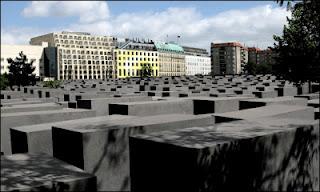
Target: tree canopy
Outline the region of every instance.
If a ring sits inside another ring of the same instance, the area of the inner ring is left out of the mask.
[[[5,90],[9,84],[8,77],[8,76],[5,72],[5,74],[0,75],[0,88],[1,90]]]
[[[150,64],[145,64],[141,66],[140,72],[140,76],[143,77],[151,77],[152,75],[152,66],[151,68]]]
[[[32,66],[33,62],[33,60],[29,63],[26,61],[28,60],[26,55],[24,55],[22,51],[21,51],[16,59],[9,58],[7,59],[9,64],[9,72],[8,76],[9,84],[12,90],[12,86],[16,85],[20,87],[21,86],[26,86],[31,84],[34,85],[36,80],[35,81],[35,76],[36,75],[32,74],[36,67]]]
[[[277,53],[276,59],[276,63],[273,67],[274,72],[278,77],[300,84],[309,81],[319,81],[320,77],[319,55],[320,49],[319,43],[320,41],[319,35],[320,31],[320,1],[316,0],[304,0],[301,2],[297,2],[290,8],[292,11],[292,18],[287,18],[288,24],[284,26],[283,33],[281,36],[274,36],[275,43],[273,48],[270,48]],[[282,5],[283,1],[277,1]]]

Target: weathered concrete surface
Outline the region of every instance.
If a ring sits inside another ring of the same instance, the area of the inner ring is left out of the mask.
[[[297,105],[283,105],[277,104],[279,105],[270,105],[256,108],[246,109],[238,111],[223,113],[217,113],[213,115],[216,117],[215,122],[218,123],[229,121],[238,120],[245,120],[243,119],[250,120],[255,119],[263,117],[268,117],[289,118],[293,118],[309,120],[313,120],[314,118],[314,111],[312,107],[303,106]]]
[[[198,127],[140,135],[130,136],[130,157],[131,191],[165,191],[202,191],[206,192],[221,191],[319,191],[319,126],[317,121],[308,122],[304,125],[284,124],[280,125],[274,124],[270,125],[257,122],[243,121],[235,121],[208,127]]]
[[[52,141],[52,132],[51,130],[52,126],[63,127],[69,125],[77,126],[81,126],[85,124],[95,124],[102,121],[106,123],[110,123],[114,121],[135,118],[134,116],[113,115],[109,116],[100,116],[96,117],[84,118],[72,120],[53,122],[48,123],[16,127],[10,128],[11,145],[12,149],[12,153],[45,153],[53,156]]]
[[[1,156],[1,191],[96,191],[96,176],[86,173],[80,169],[44,154],[15,154],[17,155]]]
[[[151,101],[131,102],[115,103],[109,104],[109,114],[133,115],[136,116],[147,116],[163,114],[172,114],[176,113],[185,114],[193,114],[193,102],[190,100],[185,100],[171,99],[173,100]]]
[[[121,97],[107,98],[103,98],[85,99],[87,100],[83,99],[77,101],[77,106],[78,108],[91,109],[95,111],[97,115],[108,115],[109,113],[109,104],[112,103],[124,102],[143,101],[151,101],[152,99],[151,97],[143,96],[131,96],[129,97]]]
[[[23,104],[19,105],[7,106],[1,107],[1,113],[11,113],[22,112],[39,111],[56,110],[64,108],[62,107],[64,106],[54,103],[41,103],[37,104]]]
[[[98,180],[98,190],[109,191],[126,191],[130,190],[129,163],[129,154],[128,137],[135,134],[184,128],[191,126],[204,125],[210,125],[214,124],[212,115],[192,115],[171,114],[167,115],[161,115],[142,117],[138,117],[134,119],[126,119],[116,122],[97,122],[94,124],[84,124],[81,126],[74,126],[74,125],[55,127],[52,128],[53,140],[53,155],[57,158],[83,169],[87,172],[91,173],[97,176]]]
[[[193,114],[198,114],[217,113],[221,113],[226,112],[235,111],[239,110],[239,102],[253,97],[191,97],[186,99],[187,100],[193,100],[193,108],[194,110]]]
[[[309,100],[307,105],[315,108],[319,108],[320,106],[320,99],[311,99],[313,100]]]
[[[4,152],[4,154],[12,154],[11,148],[10,133],[9,128],[14,127],[25,125],[41,124],[42,123],[60,121],[64,120],[79,119],[87,117],[92,117],[96,115],[94,111],[90,110],[82,109],[60,109],[62,110],[39,111],[28,112],[6,113],[1,114],[1,152]]]
[[[301,98],[307,98],[308,100],[319,99],[320,95],[320,93],[309,93],[311,94],[306,94],[294,96],[294,97]]]
[[[253,108],[270,105],[276,104],[295,105],[299,105],[306,106],[307,104],[307,99],[305,98],[296,98],[292,96],[283,96],[285,97],[267,98],[257,98],[245,100],[240,101],[240,110],[245,109]]]

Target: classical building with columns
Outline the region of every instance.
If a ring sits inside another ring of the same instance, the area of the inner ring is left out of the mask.
[[[185,56],[184,51],[182,47],[174,43],[169,43],[155,42],[155,46],[157,50],[159,53],[159,75],[162,76],[181,76],[186,74],[185,67]]]

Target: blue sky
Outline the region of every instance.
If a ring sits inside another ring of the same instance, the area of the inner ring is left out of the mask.
[[[181,40],[184,44],[207,48],[212,41],[233,41],[265,47],[272,44],[272,35],[280,33],[285,22],[285,17],[289,15],[284,6],[280,7],[273,1],[200,1],[157,1],[153,2],[149,1],[138,1],[80,2],[43,2],[9,1],[1,1],[1,43],[6,43],[11,44],[15,43],[22,44],[28,43],[30,37],[50,32],[63,30],[86,31],[97,34],[113,35],[119,37],[130,37],[149,38],[162,41],[167,34],[173,40],[177,35],[181,35]]]

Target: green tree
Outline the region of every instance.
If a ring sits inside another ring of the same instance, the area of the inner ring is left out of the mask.
[[[150,64],[143,64],[141,67],[140,71],[140,75],[142,78],[147,77],[151,77],[152,75],[152,66],[151,68]]]
[[[26,86],[31,84],[34,85],[36,80],[35,81],[35,76],[36,75],[32,74],[36,67],[32,66],[33,62],[33,59],[29,64],[27,61],[27,56],[23,54],[22,50],[19,54],[19,57],[16,57],[16,59],[9,58],[7,59],[9,64],[10,64],[8,68],[9,68],[9,75],[8,73],[9,84],[12,90],[14,85],[21,86]]]
[[[0,89],[3,90],[4,90],[8,87],[9,83],[8,79],[8,75],[6,73],[2,75],[0,75]]]
[[[270,74],[272,73],[272,69],[271,65],[270,65],[263,63],[256,66],[256,74],[261,74],[265,75],[266,74]]]
[[[53,88],[57,88],[61,85],[61,81],[57,80],[51,80],[49,81],[44,81],[43,83],[43,87]]]
[[[277,76],[284,79],[297,83],[298,85],[306,82],[315,81],[319,81],[320,77],[319,54],[320,56],[320,1],[316,0],[304,0],[301,2],[297,2],[289,8],[292,10],[292,18],[287,18],[288,25],[284,26],[283,33],[281,36],[274,36],[275,43],[273,48],[271,48],[277,55],[275,58],[276,62],[272,69]],[[283,0],[278,1],[282,6]]]
[[[256,64],[252,62],[249,62],[243,66],[243,69],[244,73],[251,75],[255,75],[256,74],[257,66]]]

